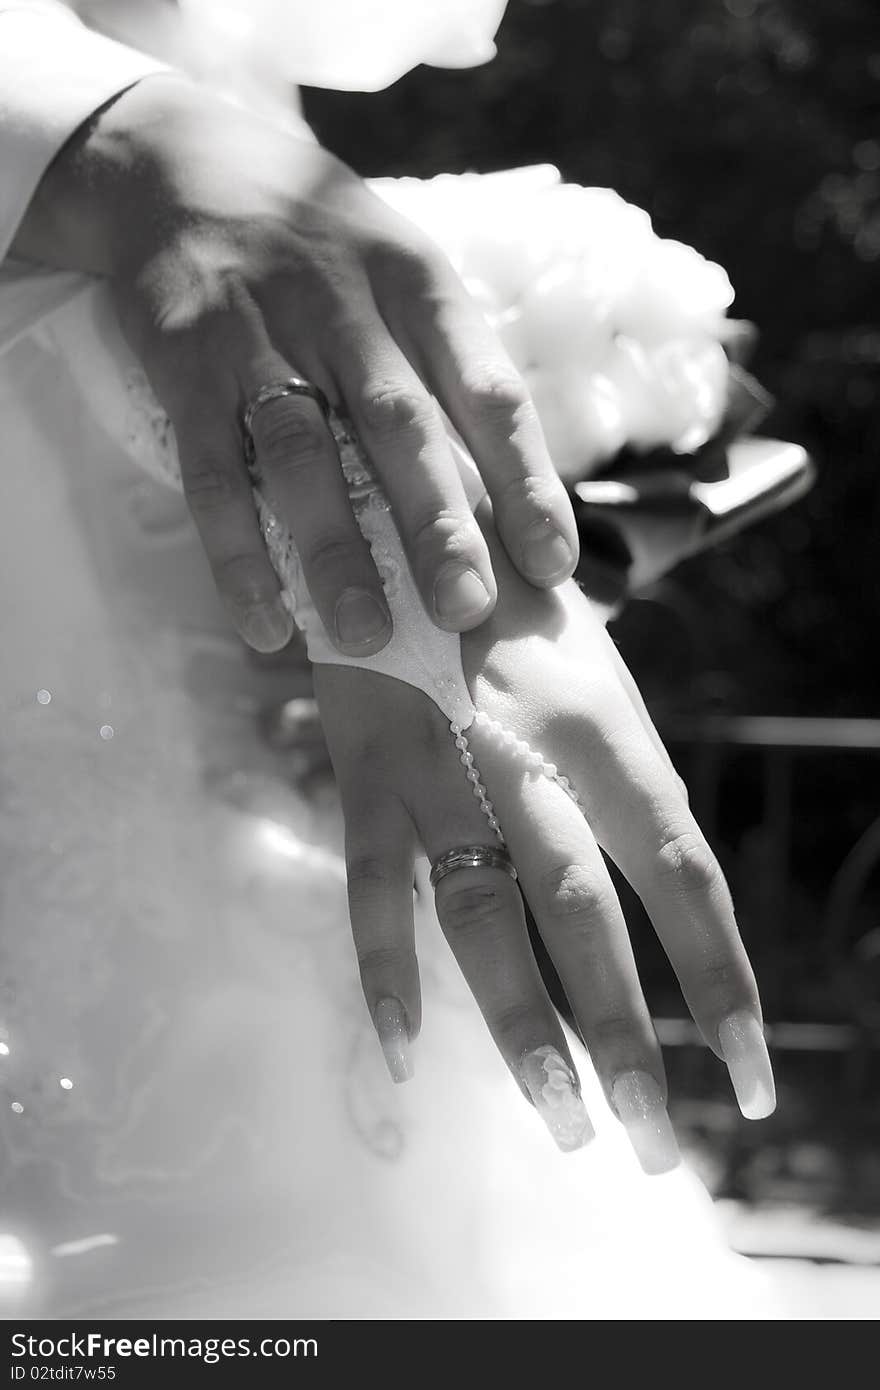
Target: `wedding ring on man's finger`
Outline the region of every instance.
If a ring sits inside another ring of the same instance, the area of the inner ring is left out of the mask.
[[[252,475],[256,467],[256,450],[253,435],[253,424],[258,411],[272,401],[291,396],[301,396],[313,400],[326,418],[329,414],[329,404],[325,395],[321,389],[306,379],[293,375],[281,381],[265,384],[257,390],[247,403],[242,415],[242,426],[245,460],[249,471]]]
[[[500,847],[477,844],[456,847],[439,856],[432,864],[430,876],[431,887],[436,889],[439,882],[447,875],[462,869],[493,868],[503,871],[513,879],[517,878],[516,870],[507,852]]]

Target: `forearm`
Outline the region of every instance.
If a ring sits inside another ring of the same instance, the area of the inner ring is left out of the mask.
[[[361,217],[366,225],[368,209],[384,206],[368,194],[362,182],[320,148],[305,125],[292,126],[248,108],[179,71],[169,69],[152,74],[111,98],[73,133],[44,174],[17,231],[12,251],[21,258],[99,274],[133,273],[153,257],[179,247],[186,232],[223,240],[232,224],[242,227],[263,215],[289,217],[296,202],[310,201],[313,191],[327,187],[328,179],[344,180],[368,206]]]

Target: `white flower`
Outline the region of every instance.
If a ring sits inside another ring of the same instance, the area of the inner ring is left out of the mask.
[[[558,472],[567,479],[583,477],[614,456],[625,443],[643,451],[666,444],[677,452],[692,452],[716,433],[727,402],[728,362],[720,341],[733,291],[725,271],[685,244],[657,237],[648,215],[610,190],[565,184],[551,165],[487,175],[444,175],[425,182],[414,179],[373,181],[374,189],[429,234],[444,249],[530,386]]]

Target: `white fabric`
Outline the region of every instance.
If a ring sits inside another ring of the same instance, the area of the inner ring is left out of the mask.
[[[252,660],[230,630],[182,498],[149,478],[131,455],[158,421],[131,419],[130,399],[94,338],[94,306],[81,294],[52,311],[38,284],[37,325],[0,356],[0,471],[5,482],[0,538],[0,768],[0,843],[5,990],[1,1016],[4,1176],[0,1313],[13,1317],[681,1319],[769,1318],[780,1312],[761,1273],[726,1250],[707,1197],[689,1170],[645,1179],[578,1043],[572,1043],[598,1138],[579,1154],[560,1155],[504,1066],[444,941],[423,882],[416,914],[425,1017],[410,1084],[391,1086],[363,1002],[347,919],[340,808],[327,791],[306,800],[295,784],[303,753],[278,751],[260,736],[260,713],[307,689],[303,669]]]
[[[52,1317],[617,1318],[769,1318],[776,1310],[760,1275],[725,1249],[704,1192],[686,1169],[656,1180],[644,1178],[584,1056],[577,1059],[598,1137],[583,1154],[560,1156],[501,1063],[422,894],[417,919],[426,1016],[412,1084],[391,1087],[362,1000],[347,922],[339,808],[307,802],[292,786],[291,764],[259,738],[257,712],[297,693],[297,671],[250,661],[223,614],[182,499],[144,475],[142,450],[155,456],[164,428],[127,360],[102,339],[103,290],[79,276],[17,273],[8,266],[0,300],[0,463],[5,485],[0,558],[0,757],[5,785],[0,810],[7,990],[3,1008],[4,1204],[11,1231],[0,1235],[0,1253],[15,1276],[0,1282],[3,1315]],[[36,120],[24,143],[3,135],[4,209],[37,177],[66,121],[113,92],[97,71],[79,76],[80,105],[38,87],[63,61],[31,51],[34,95],[15,89]],[[24,30],[6,5],[0,21],[0,73],[4,35],[38,35],[35,13]],[[99,54],[66,20],[52,17],[54,39]]]
[[[148,75],[164,69],[165,64],[86,29],[62,6],[43,1],[26,5],[22,0],[0,0],[0,261],[5,257],[22,217],[44,171],[74,130],[105,102]]]

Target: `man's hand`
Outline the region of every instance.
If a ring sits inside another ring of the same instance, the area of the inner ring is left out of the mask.
[[[498,533],[515,568],[536,587],[553,586],[572,574],[578,540],[569,502],[550,461],[534,407],[519,376],[444,256],[418,230],[380,201],[357,176],[314,143],[217,99],[181,77],[161,75],[143,81],[109,105],[69,143],[45,176],[12,249],[17,256],[111,275],[122,323],[176,429],[186,494],[220,592],[242,637],[260,651],[283,647],[292,629],[260,536],[242,451],[241,414],[260,387],[299,374],[315,384],[350,417],[387,493],[424,602],[438,625],[454,632],[472,628],[490,615],[497,595],[492,563],[450,454],[442,412],[451,420],[475,458],[494,505]],[[378,575],[351,512],[333,441],[315,401],[289,396],[263,405],[254,421],[257,462],[296,541],[311,594],[332,640],[342,652],[365,655],[380,650],[390,637],[391,621]]]

